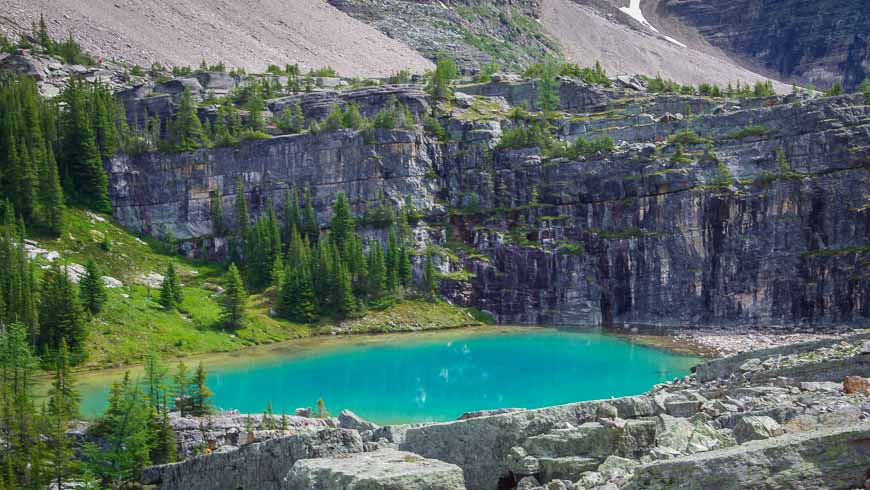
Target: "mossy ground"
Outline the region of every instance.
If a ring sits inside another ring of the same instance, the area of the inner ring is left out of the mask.
[[[275,289],[249,296],[247,315],[243,328],[231,330],[225,329],[220,317],[219,294],[224,269],[221,264],[201,262],[166,255],[158,243],[137,238],[105,217],[73,209],[69,213],[70,230],[58,239],[35,237],[40,248],[60,253],[65,262],[83,264],[92,259],[102,268],[102,274],[122,280],[124,287],[107,290],[108,300],[102,312],[89,320],[89,357],[85,367],[92,368],[114,367],[139,362],[145,353],[152,350],[167,358],[214,352],[229,352],[251,346],[280,342],[339,330],[354,333],[375,333],[452,328],[486,323],[486,319],[476,311],[442,303],[431,303],[413,300],[399,302],[383,310],[370,310],[365,317],[341,323],[327,317],[314,324],[294,323],[271,315]],[[141,277],[151,273],[162,274],[170,261],[174,261],[183,285],[184,299],[178,310],[167,311],[158,304],[159,290],[142,284]]]

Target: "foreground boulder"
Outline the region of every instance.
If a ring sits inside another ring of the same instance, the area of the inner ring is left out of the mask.
[[[363,442],[358,432],[344,429],[324,429],[315,431],[307,430],[294,435],[249,445],[236,450],[194,458],[184,462],[146,468],[142,476],[142,484],[157,485],[163,490],[236,490],[240,488],[261,490],[280,489],[282,481],[296,461],[307,458],[324,458],[363,452]]]
[[[678,488],[683,489],[738,488],[769,489],[789,488],[795,489],[846,488],[863,488],[870,463],[870,422],[863,422],[853,426],[812,432],[790,434],[771,439],[755,441],[736,447],[691,455],[653,463],[637,468],[634,479],[624,488],[649,490]]]
[[[458,466],[431,459],[426,459],[416,454],[390,449],[381,449],[376,451],[332,458],[300,460],[293,465],[282,488],[288,490],[343,490],[347,489],[384,490],[462,490],[466,489],[462,471]]]

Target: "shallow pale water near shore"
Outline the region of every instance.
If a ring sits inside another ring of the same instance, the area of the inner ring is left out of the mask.
[[[642,393],[654,384],[687,374],[699,358],[638,344],[596,331],[575,331],[525,327],[489,327],[424,333],[353,337],[308,339],[271,347],[201,358],[207,367],[216,407],[260,414],[271,399],[275,412],[292,414],[296,407],[312,406],[321,397],[334,416],[345,407],[377,423],[391,423],[452,420],[467,411],[512,407],[534,408],[558,404]],[[91,416],[104,409],[110,383],[124,374],[118,370],[80,375],[81,414]],[[141,376],[141,370],[133,369],[133,376]],[[189,367],[200,359],[189,359]]]

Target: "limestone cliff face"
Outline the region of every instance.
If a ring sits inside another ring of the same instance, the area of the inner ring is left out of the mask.
[[[695,27],[711,43],[742,58],[758,62],[786,78],[827,88],[836,80],[841,80],[848,89],[854,88],[870,75],[870,10],[865,0],[824,0],[820,1],[798,0],[663,0],[658,8],[664,13],[675,16]]]
[[[506,120],[476,120],[457,109],[441,122],[451,133],[451,143],[438,143],[423,131],[378,131],[373,139],[347,130],[327,134],[290,136],[245,143],[240,146],[173,155],[118,156],[109,163],[113,201],[118,219],[131,229],[159,235],[170,229],[177,238],[198,239],[211,237],[210,195],[217,192],[232,223],[236,179],[243,178],[252,212],[259,213],[270,200],[280,210],[285,186],[311,187],[320,222],[326,224],[336,192],[346,192],[358,216],[376,204],[379,190],[399,206],[408,195],[429,217],[418,225],[419,235],[442,246],[442,271],[469,271],[467,281],[442,281],[442,293],[453,301],[492,311],[504,323],[596,324],[629,323],[672,325],[858,323],[870,319],[870,196],[870,108],[857,95],[811,100],[773,98],[736,102],[693,97],[634,95],[616,90],[589,96],[590,88],[577,85],[578,95],[564,98],[579,115],[558,123],[566,140],[608,134],[618,143],[616,151],[574,159],[543,159],[538,150],[494,150]],[[665,143],[670,135],[688,129],[703,140]],[[604,104],[609,111],[590,115],[590,108]]]

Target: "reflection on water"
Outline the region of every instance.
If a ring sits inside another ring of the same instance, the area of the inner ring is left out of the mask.
[[[540,328],[488,328],[481,329],[395,336],[303,341],[295,345],[240,355],[211,357],[205,361],[210,374],[209,385],[216,394],[215,402],[219,407],[259,413],[270,399],[276,411],[291,413],[298,407],[313,406],[318,398],[323,398],[334,415],[346,407],[378,423],[452,420],[466,411],[510,407],[533,408],[577,401],[641,393],[657,383],[685,374],[698,359],[631,343],[622,339],[596,332],[579,332]],[[122,372],[85,377],[80,384],[83,414],[92,415],[103,409],[110,382]]]

